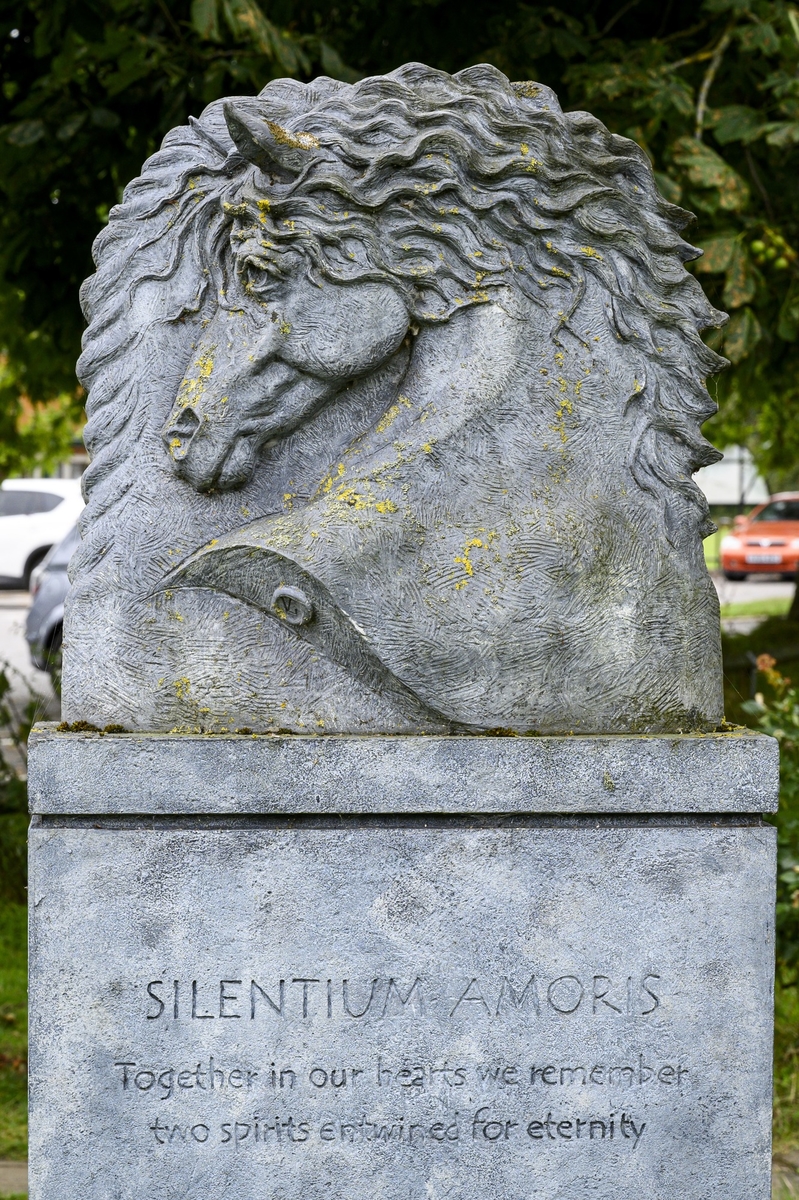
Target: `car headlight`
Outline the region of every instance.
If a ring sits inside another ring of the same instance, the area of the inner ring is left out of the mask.
[[[726,551],[733,552],[741,549],[741,542],[739,538],[735,536],[729,535],[722,538],[720,546],[722,552]]]

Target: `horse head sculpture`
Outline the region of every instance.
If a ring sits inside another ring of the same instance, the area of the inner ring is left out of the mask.
[[[180,552],[178,567],[154,572],[146,595],[201,589],[233,597],[261,615],[260,637],[294,640],[311,659],[334,663],[364,702],[377,695],[396,714],[379,727],[564,731],[709,728],[721,715],[718,609],[701,551],[708,509],[691,473],[718,457],[699,429],[714,410],[704,380],[724,364],[700,339],[701,329],[722,321],[684,265],[698,253],[679,236],[690,215],[662,200],[644,152],[585,113],[563,113],[549,88],[512,83],[486,65],[451,76],[413,64],[361,83],[270,84],[259,97],[227,100],[195,124],[201,138],[218,149],[216,165],[188,175],[173,198],[184,234],[203,235],[201,298],[180,310],[203,313],[159,436],[177,485],[226,514],[221,534]],[[258,487],[265,498],[245,523],[234,515],[234,498]],[[341,703],[335,729],[370,727]],[[278,719],[265,701],[265,726]]]

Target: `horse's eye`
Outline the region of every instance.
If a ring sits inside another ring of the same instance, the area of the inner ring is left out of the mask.
[[[270,286],[274,281],[265,265],[251,259],[247,259],[244,264],[241,272],[245,288],[249,292],[254,292],[260,295],[270,290]]]

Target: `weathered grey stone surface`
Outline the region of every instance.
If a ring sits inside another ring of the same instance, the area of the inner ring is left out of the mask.
[[[30,737],[28,769],[31,810],[37,813],[467,813],[471,812],[604,813],[772,812],[778,803],[779,748],[775,739],[745,731],[724,734],[623,737],[454,737],[242,736],[136,735],[60,733],[52,726],[37,726]]]
[[[769,1194],[770,1062],[775,830],[768,827],[717,827],[694,820],[677,827],[475,829],[114,829],[45,824],[32,833],[31,1194],[34,1200],[194,1200],[328,1197],[333,1200],[519,1199],[572,1200],[767,1200]]]
[[[715,409],[704,382],[724,362],[701,341],[700,330],[722,321],[684,265],[699,254],[680,237],[688,215],[659,196],[647,154],[585,113],[564,113],[548,87],[510,81],[486,64],[452,76],[414,64],[349,86],[331,79],[272,81],[259,96],[215,102],[191,125],[173,130],[130,186],[95,244],[96,274],[83,288],[88,327],[79,371],[88,391],[86,507],[66,617],[63,695],[65,718],[149,731],[454,732],[499,729],[561,733],[713,730],[723,715],[718,602],[704,563],[701,538],[709,529],[706,504],[690,475],[717,456],[699,430]]]
[[[563,113],[551,91],[478,65],[453,77],[417,64],[360,83],[274,81],[257,97],[221,101],[164,139],[94,245],[97,274],[86,283],[87,502],[64,632],[64,731],[41,728],[31,738],[31,1200],[465,1200],[768,1200],[775,831],[758,817],[776,806],[777,743],[745,732],[714,733],[723,717],[718,602],[701,553],[708,511],[691,473],[717,456],[700,432],[713,407],[704,382],[722,363],[699,334],[722,321],[684,265],[696,253],[679,235],[688,216],[661,199],[646,154],[584,113]],[[75,732],[74,723],[123,728],[106,734]]]

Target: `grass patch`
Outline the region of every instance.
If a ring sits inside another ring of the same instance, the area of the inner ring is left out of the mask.
[[[5,901],[0,904],[0,1159],[21,1160],[27,1158],[27,914],[25,905]]]
[[[774,1089],[773,1137],[775,1150],[799,1149],[799,988],[781,986],[778,982],[775,993]]]
[[[704,555],[706,564],[709,570],[716,570],[720,568],[720,544],[723,537],[730,533],[730,527],[725,526],[719,528],[715,532],[704,539],[703,544]]]
[[[757,600],[721,605],[721,619],[738,617],[759,616],[766,617],[787,615],[791,605],[792,597],[769,597]]]

